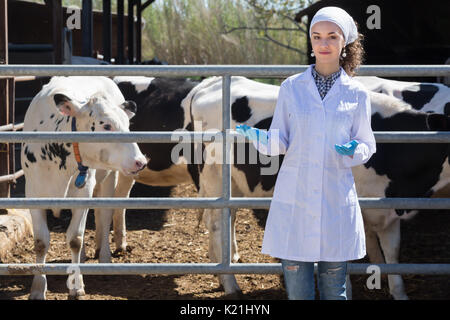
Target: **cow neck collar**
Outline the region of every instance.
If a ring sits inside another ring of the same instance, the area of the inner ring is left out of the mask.
[[[75,186],[78,188],[83,188],[86,182],[87,174],[89,167],[83,165],[79,150],[79,143],[77,142],[73,142],[73,149],[76,162],[77,162],[79,174],[77,176],[75,182]],[[77,131],[76,124],[76,118],[72,116],[72,122],[71,124],[72,132],[76,132]]]

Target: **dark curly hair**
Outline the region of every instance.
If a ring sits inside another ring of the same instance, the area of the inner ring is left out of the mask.
[[[358,32],[358,38],[353,42],[344,47],[346,53],[346,57],[344,59],[341,54],[340,58],[339,63],[348,75],[353,77],[356,74],[355,71],[363,62],[365,57],[364,58],[365,52],[363,46],[363,42],[364,38],[363,34]],[[358,25],[356,21],[354,22],[359,30]]]

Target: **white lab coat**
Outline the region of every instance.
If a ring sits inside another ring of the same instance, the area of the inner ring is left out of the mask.
[[[305,72],[291,76],[284,81],[281,86],[271,126],[268,132],[269,142],[266,146],[253,140],[253,145],[262,153],[269,155],[285,154],[276,182],[265,230],[262,252],[278,258],[300,261],[345,261],[363,258],[366,253],[364,227],[351,167],[366,163],[376,150],[376,143],[371,127],[371,107],[367,90],[354,80],[341,68],[341,74],[322,101],[311,73],[312,64]],[[340,155],[334,148],[334,144],[344,144],[354,139],[359,142],[353,157]]]

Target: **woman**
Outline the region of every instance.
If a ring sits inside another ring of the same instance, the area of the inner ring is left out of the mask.
[[[350,77],[361,62],[363,51],[360,41],[362,37],[352,17],[343,9],[336,7],[325,7],[318,11],[311,22],[310,35],[315,63],[304,72],[287,78],[281,85],[271,127],[267,132],[246,125],[236,126],[237,131],[249,138],[260,152],[269,155],[285,154],[277,179],[265,231],[262,252],[281,259],[288,299],[314,299],[314,262],[318,262],[318,285],[321,299],[346,299],[346,288],[345,284],[347,261],[362,258],[366,255],[364,228],[351,168],[366,163],[377,149],[370,122],[371,108],[368,93],[361,85]]]

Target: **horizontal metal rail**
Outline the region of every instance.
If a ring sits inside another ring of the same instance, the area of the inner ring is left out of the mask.
[[[128,65],[124,66],[112,65],[79,65],[75,66],[69,65],[0,65],[0,76],[26,76],[30,75],[39,76],[148,76],[157,77],[162,76],[166,77],[213,76],[236,76],[259,77],[285,77],[305,71],[310,65],[199,65],[159,65],[155,66],[137,65]],[[372,76],[389,77],[393,76],[400,77],[446,76],[450,75],[450,65],[363,65],[357,71],[357,75],[364,76]]]
[[[0,142],[10,143],[29,142],[98,142],[109,143],[113,142],[166,143],[183,143],[209,141],[218,142],[223,140],[221,131],[216,132],[200,131],[186,132],[188,131],[175,131],[171,132],[163,131],[139,132],[122,133],[120,132],[99,132],[95,133],[89,132],[30,132],[0,132]],[[450,132],[433,131],[431,132],[426,131],[422,132],[414,131],[375,131],[374,133],[377,143],[450,143]],[[226,133],[230,141],[239,142],[244,142],[243,137],[233,129]]]
[[[280,263],[232,263],[228,265],[213,263],[121,263],[111,264],[107,263],[91,264],[56,264],[0,264],[0,275],[35,275],[39,274],[56,275],[66,275],[73,272],[75,267],[82,275],[121,275],[164,274],[168,275],[189,274],[282,274],[282,268]],[[372,274],[373,266],[378,266],[381,274],[412,274],[435,275],[450,274],[450,264],[378,264],[356,263],[348,263],[347,270],[347,274]],[[317,264],[315,264],[315,272],[317,275]]]
[[[193,197],[179,198],[160,197],[152,198],[141,197],[139,198],[0,198],[0,208],[32,209],[45,208],[63,209],[68,208],[104,208],[153,209],[158,208],[162,209],[181,208],[210,208],[217,209],[229,207],[230,208],[250,208],[269,209],[272,197],[246,197],[244,198],[232,197],[228,200],[220,197],[207,197],[191,198]],[[392,209],[392,208],[403,209],[450,209],[450,198],[380,198],[368,197],[358,199],[361,208]]]

